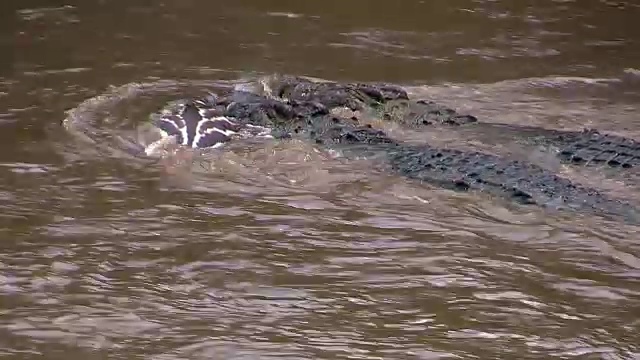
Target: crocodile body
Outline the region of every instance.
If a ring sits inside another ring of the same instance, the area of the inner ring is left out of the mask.
[[[274,138],[301,137],[323,146],[341,149],[346,153],[372,154],[383,159],[391,170],[406,177],[457,191],[481,191],[526,204],[533,204],[547,208],[576,210],[640,223],[640,213],[637,208],[621,200],[610,198],[596,190],[572,182],[534,164],[474,151],[440,148],[425,144],[409,144],[390,137],[384,132],[362,123],[357,115],[349,117],[335,115],[332,110],[338,108],[346,108],[357,113],[367,112],[389,121],[396,121],[412,127],[425,128],[439,124],[451,126],[483,126],[476,118],[425,100],[412,100],[402,88],[386,84],[353,84],[321,83],[290,77],[272,85],[270,94],[237,93],[222,97],[211,96],[196,101],[204,105],[211,116],[231,119],[236,126],[259,126],[269,128]],[[601,163],[613,167],[630,168],[639,164],[640,147],[634,140],[598,133],[594,131],[574,132],[523,127],[521,129],[543,135],[541,141],[561,147],[558,156],[571,163]]]
[[[557,155],[565,162],[578,165],[605,165],[611,167],[627,169],[636,168],[640,165],[640,143],[632,139],[614,135],[601,133],[596,130],[585,130],[580,132],[556,131],[556,135],[551,135],[542,141],[561,147],[560,148]]]
[[[344,91],[343,88],[352,89],[358,86],[331,83],[318,85],[311,82],[294,80],[285,83],[279,95],[292,100],[317,101],[324,104],[324,99],[330,99],[330,106],[345,106],[353,110],[362,110],[369,107],[378,112],[381,119],[389,121],[395,121],[411,127],[418,128],[442,125],[471,127],[476,131],[481,133],[490,125],[494,130],[505,131],[534,143],[557,148],[556,155],[566,164],[585,166],[605,166],[624,169],[630,169],[640,166],[640,142],[626,137],[602,133],[596,130],[588,129],[581,131],[568,131],[521,125],[511,125],[479,122],[477,118],[471,115],[461,114],[455,110],[428,100],[411,100],[403,89],[384,84],[379,86],[362,85],[373,97],[362,100],[363,96],[358,90]],[[370,88],[379,89],[377,94]],[[326,93],[337,94],[332,97]]]

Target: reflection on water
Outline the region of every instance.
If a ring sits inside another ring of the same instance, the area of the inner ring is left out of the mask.
[[[14,55],[10,66],[0,65],[0,355],[19,359],[88,357],[174,359],[220,358],[329,359],[543,358],[634,359],[639,357],[640,250],[637,241],[638,228],[579,214],[554,214],[476,194],[455,193],[393,176],[371,159],[347,159],[302,142],[241,142],[170,172],[158,162],[130,155],[137,123],[169,100],[214,88],[228,88],[228,81],[267,71],[333,78],[414,83],[410,91],[491,121],[576,129],[589,126],[638,138],[638,39],[627,25],[637,7],[628,3],[545,1],[535,5],[505,2],[408,2],[401,7],[375,1],[281,3],[242,1],[231,3],[187,1],[157,4],[134,1],[126,5],[96,1],[62,4],[34,1],[25,2],[8,24],[16,28],[0,34],[0,47],[10,44]],[[486,141],[463,131],[415,132],[386,123],[385,130],[395,137],[525,157],[575,180],[624,197],[637,198],[637,175],[623,177],[590,169],[567,169],[539,152],[521,148],[504,134]],[[74,132],[67,132],[59,121],[77,115]]]

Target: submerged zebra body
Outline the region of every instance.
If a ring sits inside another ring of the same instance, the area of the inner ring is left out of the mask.
[[[156,120],[154,125],[158,127],[162,133],[163,137],[174,136],[177,144],[193,148],[216,148],[221,146],[230,140],[232,136],[240,130],[241,126],[227,117],[220,114],[207,103],[201,100],[196,100],[187,102],[179,107],[178,111],[167,113],[162,115]]]

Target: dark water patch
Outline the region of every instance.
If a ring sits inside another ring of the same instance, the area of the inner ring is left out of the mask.
[[[173,69],[208,68],[223,70],[298,73],[340,80],[437,81],[460,81],[487,82],[511,78],[542,76],[561,73],[578,76],[615,73],[621,69],[635,66],[633,49],[637,46],[631,29],[622,25],[633,20],[632,12],[598,2],[593,9],[579,5],[547,1],[540,4],[460,1],[450,2],[413,2],[394,7],[384,3],[361,2],[287,5],[245,1],[232,4],[202,4],[190,1],[153,7],[134,2],[125,7],[108,3],[92,3],[57,9],[23,9],[17,14],[39,14],[36,19],[20,21],[16,40],[25,47],[15,62],[25,70],[33,66],[43,66],[39,53],[57,54],[48,58],[45,68],[93,68],[97,82],[117,78],[124,82],[142,74],[174,77],[185,73]],[[114,28],[112,14],[119,14],[118,27]],[[36,40],[35,45],[26,46],[30,39]],[[284,17],[271,14],[290,14]]]

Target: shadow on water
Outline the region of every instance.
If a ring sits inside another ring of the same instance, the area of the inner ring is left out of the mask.
[[[491,358],[512,359],[565,358],[634,359],[640,355],[637,345],[640,264],[637,228],[581,214],[554,214],[476,194],[456,193],[394,177],[371,159],[346,159],[303,142],[239,143],[170,174],[162,165],[128,156],[119,140],[135,138],[135,125],[168,100],[229,84],[229,80],[276,72],[308,75],[332,80],[391,81],[411,85],[411,91],[489,120],[576,129],[589,126],[638,138],[638,29],[632,25],[639,8],[633,3],[558,1],[406,1],[399,7],[383,1],[313,2],[238,1],[234,2],[184,0],[179,2],[35,1],[0,3],[0,256],[0,354],[18,359],[91,357],[172,359],[187,358],[259,358],[382,359]],[[385,131],[408,140],[467,146],[503,154],[521,151],[505,136],[471,141],[464,132],[416,132],[387,125]],[[635,181],[590,171],[573,171],[528,152],[528,157],[570,178],[630,199],[637,195]],[[147,88],[105,99],[104,94],[131,83],[164,84],[165,88]],[[66,132],[60,121],[74,113],[78,115],[77,133]]]

